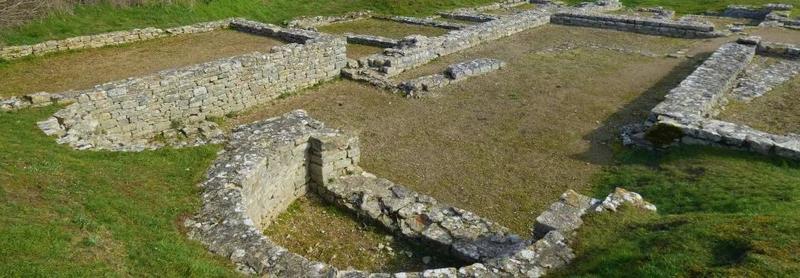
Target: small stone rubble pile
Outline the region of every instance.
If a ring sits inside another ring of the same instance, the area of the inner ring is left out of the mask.
[[[286,277],[541,277],[551,270],[567,265],[576,256],[569,246],[569,239],[580,224],[580,217],[589,212],[615,211],[623,203],[650,210],[656,209],[637,194],[618,189],[601,202],[569,191],[543,215],[537,218],[537,230],[540,236],[528,240],[513,234],[506,228],[467,211],[440,203],[431,197],[414,192],[405,187],[363,172],[357,165],[360,156],[357,138],[335,129],[326,128],[324,124],[311,118],[301,109],[278,117],[238,127],[233,133],[226,147],[213,164],[202,187],[203,206],[198,215],[184,222],[190,237],[203,243],[214,253],[229,258],[242,273]],[[371,273],[355,270],[341,270],[326,264],[309,260],[276,244],[260,232],[280,213],[306,191],[315,191],[326,200],[383,225],[412,242],[437,246],[445,252],[471,263],[466,266],[400,273]]]
[[[448,66],[444,73],[425,76],[402,82],[397,87],[404,92],[407,97],[419,97],[424,95],[435,89],[444,87],[452,83],[464,80],[470,77],[481,75],[504,68],[506,63],[500,60],[484,58],[477,59]]]
[[[403,186],[369,175],[343,177],[333,182],[324,184],[319,190],[319,194],[328,200],[376,222],[387,228],[424,245],[450,254],[468,262],[477,262],[508,255],[525,247],[524,240],[498,224],[461,209],[441,204],[431,197],[414,192]]]
[[[190,25],[164,29],[150,27],[142,29],[137,29],[126,31],[121,31],[85,36],[74,37],[62,40],[52,40],[32,45],[12,46],[0,48],[0,59],[11,60],[33,55],[38,56],[58,52],[94,48],[124,44],[164,37],[180,35],[184,34],[208,32],[220,29],[227,28],[233,19],[227,19],[218,21],[207,22]]]
[[[707,38],[724,36],[725,34],[716,31],[714,25],[696,22],[684,21],[678,21],[667,19],[662,19],[621,15],[616,15],[588,12],[560,12],[555,14],[551,18],[551,22],[555,24],[579,26],[600,28],[662,36],[689,38]]]

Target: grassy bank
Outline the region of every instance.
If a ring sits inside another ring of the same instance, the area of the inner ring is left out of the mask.
[[[733,4],[742,5],[761,5],[771,3],[782,3],[793,4],[795,7],[794,14],[797,15],[800,11],[800,1],[796,0],[710,0],[621,0],[628,7],[649,7],[660,6],[674,10],[680,14],[700,14],[706,12],[719,12],[723,10],[729,5]],[[585,2],[585,0],[567,0],[568,3],[575,4]]]
[[[270,1],[254,0],[221,0],[191,5],[176,4],[172,5],[151,5],[121,8],[108,5],[93,5],[76,7],[70,14],[56,14],[18,27],[0,30],[0,42],[10,45],[30,44],[53,39],[58,39],[81,35],[145,27],[149,26],[160,27],[175,26],[231,17],[244,17],[270,23],[279,23],[301,15],[322,15],[339,14],[351,11],[368,10],[389,14],[416,15],[427,15],[446,9],[492,2],[491,0],[444,0],[440,1],[426,0],[401,1],[383,0],[355,0],[351,1],[331,0],[274,0]]]
[[[577,249],[579,257],[564,276],[607,277],[797,277],[800,273],[800,229],[800,163],[717,149],[686,147],[661,155],[626,151],[622,156],[622,164],[609,169],[600,176],[595,195],[602,196],[617,186],[639,192],[660,209],[658,215],[628,210],[620,214],[609,214],[592,217],[580,232]]]
[[[0,113],[0,191],[0,277],[44,277],[56,275],[72,277],[125,276],[235,276],[233,269],[224,259],[212,256],[203,246],[186,238],[181,231],[181,218],[193,214],[200,206],[198,184],[218,148],[213,146],[176,151],[170,150],[133,154],[84,151],[75,151],[57,144],[38,130],[34,123],[51,115],[57,107],[43,109],[29,109],[14,113]]]

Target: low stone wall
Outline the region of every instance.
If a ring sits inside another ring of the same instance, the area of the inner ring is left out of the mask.
[[[623,15],[615,15],[586,12],[561,12],[554,14],[551,18],[551,23],[556,24],[600,28],[654,35],[685,38],[706,38],[724,36],[724,34],[715,31],[715,26],[710,24],[703,23],[662,19],[627,16]]]
[[[227,28],[233,19],[226,19],[218,21],[207,22],[190,25],[164,29],[150,27],[146,28],[84,36],[75,37],[62,40],[53,40],[32,45],[12,46],[0,48],[0,59],[10,60],[17,59],[28,56],[39,56],[51,53],[64,51],[97,48],[108,46],[118,45],[164,37],[186,34],[208,32],[220,29]]]
[[[540,238],[527,240],[511,233],[508,229],[467,211],[439,203],[434,199],[364,172],[358,167],[359,155],[358,138],[327,127],[311,118],[303,111],[297,110],[278,117],[242,126],[235,129],[225,149],[214,162],[207,174],[207,180],[201,184],[203,205],[199,213],[185,222],[189,237],[206,245],[213,253],[230,259],[242,273],[262,276],[289,277],[539,277],[570,262],[575,256],[568,243],[576,227],[573,222],[569,229],[551,229]],[[276,244],[260,231],[269,228],[270,221],[299,196],[310,189],[321,193],[327,200],[384,225],[406,238],[448,247],[458,256],[476,262],[466,266],[425,270],[420,272],[388,273],[371,273],[355,270],[340,270],[324,263],[309,260]],[[637,194],[618,190],[603,201],[592,201],[592,211],[614,211],[623,203],[649,205]],[[565,227],[571,224],[559,223],[571,210],[550,210],[537,221],[555,227]],[[558,202],[567,202],[580,194],[573,192]],[[581,195],[582,200],[594,200]],[[581,216],[590,210],[583,209]]]
[[[789,11],[793,9],[793,6],[788,4],[766,4],[765,6],[759,7],[743,5],[729,5],[726,10],[721,14],[726,17],[745,18],[751,19],[764,20],[767,16],[774,11]]]
[[[736,84],[737,79],[753,58],[755,54],[755,46],[735,43],[729,43],[722,46],[689,76],[666,95],[665,100],[656,106],[651,112],[649,120],[654,123],[666,118],[685,118],[698,119],[712,117],[718,113],[718,106],[725,96]]]
[[[398,44],[398,40],[393,39],[384,37],[369,35],[359,34],[348,33],[344,34],[347,39],[347,43],[357,44],[387,48],[396,47]]]
[[[403,16],[374,16],[377,18],[403,23],[418,25],[435,27],[440,28],[452,30],[457,30],[462,29],[470,25],[460,23],[437,20],[432,19],[428,18],[422,18]]]
[[[230,28],[280,38],[294,43],[276,47],[265,53],[257,52],[172,70],[168,70],[146,76],[108,83],[81,92],[77,102],[59,111],[51,118],[40,125],[47,134],[59,136],[58,142],[80,149],[103,149],[123,151],[133,151],[156,148],[167,145],[157,139],[181,142],[189,141],[190,146],[208,142],[202,128],[198,136],[194,136],[195,125],[207,126],[207,118],[221,117],[229,113],[240,111],[276,98],[281,94],[309,87],[320,82],[338,77],[347,61],[345,51],[346,43],[344,39],[299,29],[286,29],[272,25],[243,20],[233,20]]]
[[[477,13],[467,12],[441,12],[437,14],[444,18],[459,20],[465,21],[478,22],[480,23],[495,20],[499,17],[490,15]]]
[[[460,30],[454,30],[443,36],[431,38],[417,36],[408,40],[400,41],[401,47],[386,50],[382,53],[372,55],[366,58],[364,64],[371,69],[391,76],[426,63],[436,58],[464,50],[484,42],[494,40],[549,23],[550,19],[549,13],[535,10],[531,10],[495,20],[467,27]]]
[[[800,59],[800,46],[795,45],[791,44],[760,41],[757,48],[759,55],[772,56],[795,60]]]
[[[645,126],[650,129],[628,138],[634,142],[644,139],[648,144],[663,147],[679,143],[685,144],[718,146],[796,159],[800,159],[800,135],[776,135],[756,130],[747,126],[713,119],[738,80],[739,76],[752,60],[758,45],[765,44],[757,39],[747,39],[724,45],[676,88],[669,92],[665,100],[654,108]]]
[[[286,26],[290,28],[309,29],[314,29],[318,27],[335,23],[352,21],[369,18],[373,16],[373,13],[370,11],[360,11],[356,12],[353,12],[342,15],[332,16],[300,17],[287,22],[286,21]]]
[[[470,77],[485,74],[505,67],[506,63],[495,59],[481,58],[448,66],[444,73],[425,76],[402,82],[397,87],[406,94],[406,97],[420,97],[435,89],[443,87],[455,82],[464,80]]]

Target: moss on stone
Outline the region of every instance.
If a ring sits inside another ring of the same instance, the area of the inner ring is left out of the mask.
[[[645,137],[648,141],[659,147],[665,146],[673,143],[684,135],[683,131],[679,128],[669,124],[658,123],[653,127],[646,132]]]

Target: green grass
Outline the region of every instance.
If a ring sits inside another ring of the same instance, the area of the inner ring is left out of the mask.
[[[119,8],[108,5],[92,5],[76,7],[73,12],[53,15],[18,27],[0,30],[0,42],[10,45],[30,44],[53,39],[59,39],[81,35],[146,27],[165,27],[176,26],[231,17],[243,17],[264,22],[279,23],[303,15],[329,15],[361,10],[371,10],[382,13],[408,15],[429,15],[438,11],[458,7],[469,6],[492,2],[492,0],[444,0],[440,1],[426,0],[401,1],[395,0],[284,0],[219,0],[215,1],[205,1],[191,6],[182,4],[166,5],[152,5],[124,8]]]
[[[617,186],[641,193],[644,197],[658,206],[659,214],[651,214],[630,210],[617,214],[607,214],[590,217],[578,237],[577,250],[579,257],[569,269],[557,276],[604,277],[608,276],[639,277],[797,277],[800,272],[800,213],[800,163],[725,150],[690,147],[683,147],[661,155],[640,152],[626,151],[621,156],[621,164],[608,170],[599,177],[595,195],[602,196]]]
[[[719,12],[724,10],[727,6],[732,4],[743,5],[761,5],[771,3],[782,3],[793,4],[796,8],[793,12],[796,16],[800,11],[800,0],[783,0],[779,1],[773,0],[622,0],[623,4],[628,7],[649,7],[660,6],[674,10],[679,14],[701,14],[707,12]],[[586,0],[567,0],[566,2],[573,4],[584,2]]]
[[[103,276],[237,276],[225,259],[212,256],[200,243],[189,240],[182,232],[181,218],[194,214],[199,209],[200,203],[198,183],[219,148],[215,146],[178,150],[136,153],[122,153],[78,151],[57,144],[36,128],[35,122],[51,115],[58,107],[32,109],[11,113],[0,112],[0,198],[0,276],[7,277],[68,276],[90,277]]]

